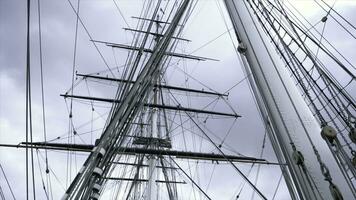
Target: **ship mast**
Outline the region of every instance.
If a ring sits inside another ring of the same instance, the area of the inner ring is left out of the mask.
[[[74,179],[62,199],[98,199],[100,195],[99,193],[104,180],[103,175],[107,174],[110,167],[110,163],[116,154],[115,147],[122,143],[130,124],[138,111],[142,106],[141,100],[147,97],[148,91],[152,90],[153,83],[155,83],[158,77],[158,70],[164,54],[168,48],[177,26],[185,12],[186,9],[190,1],[186,0],[182,2],[166,32],[160,41],[156,45],[151,56],[144,67],[141,71],[136,81],[132,86],[128,85],[121,92],[122,101],[113,112],[111,119],[100,139],[99,139],[95,148],[84,163],[82,168]],[[153,16],[156,16],[159,6],[157,6]],[[150,163],[150,168],[154,167],[154,163]],[[138,55],[142,55],[141,49]],[[138,63],[139,59],[137,59],[136,66]],[[135,63],[134,66],[132,70],[135,70]],[[132,71],[132,76],[135,71]],[[152,21],[150,25],[152,28]]]
[[[353,189],[348,182],[339,169],[338,165],[328,147],[320,136],[321,129],[290,77],[285,66],[278,57],[266,35],[261,27],[255,15],[256,11],[251,9],[248,3],[256,3],[257,8],[263,7],[261,1],[253,1],[225,0],[226,7],[232,21],[239,43],[238,51],[244,63],[246,72],[251,74],[250,83],[254,90],[255,96],[264,119],[266,128],[273,147],[278,159],[282,163],[287,163],[287,166],[281,166],[288,188],[293,199],[337,199],[352,198]],[[266,12],[261,15],[269,17]]]
[[[346,89],[320,68],[317,56],[312,54],[298,34],[302,29],[289,19],[283,8],[277,9],[270,1],[256,0],[224,0],[226,7],[234,28],[239,45],[236,50],[240,57],[255,98],[271,143],[279,163],[273,163],[261,158],[225,154],[215,142],[210,138],[189,113],[200,113],[205,115],[235,118],[241,117],[235,112],[229,113],[184,107],[176,100],[177,105],[166,105],[162,90],[225,97],[229,94],[168,85],[162,81],[165,68],[171,57],[203,61],[212,59],[191,55],[175,53],[174,49],[178,41],[190,41],[179,36],[184,25],[179,24],[190,16],[193,5],[191,0],[176,1],[166,22],[157,13],[164,12],[161,7],[162,0],[148,2],[146,17],[151,14],[151,18],[132,17],[143,21],[141,29],[124,28],[134,33],[142,34],[144,38],[134,37],[133,46],[92,40],[93,43],[102,43],[109,47],[130,50],[131,60],[121,78],[95,75],[75,74],[83,79],[91,79],[111,82],[118,85],[116,97],[111,99],[87,96],[73,95],[73,92],[60,95],[66,98],[112,103],[112,107],[102,134],[92,145],[85,144],[44,142],[36,142],[28,141],[15,145],[0,144],[4,147],[35,149],[81,152],[89,155],[66,191],[62,199],[83,199],[98,200],[103,194],[107,181],[128,182],[121,198],[154,200],[162,198],[159,186],[162,182],[166,186],[167,194],[170,200],[178,200],[177,184],[187,184],[175,179],[175,171],[181,171],[186,177],[207,199],[211,199],[208,195],[173,158],[189,160],[199,160],[217,162],[225,162],[231,164],[253,190],[259,194],[261,199],[267,199],[251,180],[234,163],[238,162],[258,164],[275,165],[280,167],[292,199],[314,199],[318,200],[329,199],[339,200],[356,198],[355,179],[356,152],[344,137],[346,144],[340,143],[337,132],[348,131],[351,141],[356,143],[356,121],[351,122],[356,107],[354,99],[347,93]],[[219,154],[173,150],[166,115],[167,110],[185,113],[187,117],[216,149]],[[302,65],[289,46],[294,41],[305,54],[305,59],[309,59],[312,63],[326,87],[322,90],[313,78],[301,68]],[[330,103],[331,111],[339,114],[334,118],[340,120],[341,126],[336,123],[326,108],[326,117],[318,111],[316,100],[323,105],[322,98]],[[113,172],[117,166],[134,166],[131,175],[135,177],[114,177]],[[288,24],[289,33],[282,25],[273,25],[276,21],[270,11],[276,9]],[[355,75],[337,60],[335,60],[351,78],[350,83],[355,83]],[[313,92],[321,95],[314,100],[309,94]],[[288,45],[284,40],[285,34],[292,39]],[[148,48],[149,38],[152,34],[155,38]],[[119,192],[115,190],[116,194],[115,199],[119,198]],[[35,197],[34,177],[33,179],[33,193]],[[327,22],[327,14],[321,21]],[[344,146],[348,147],[351,152],[345,151]],[[285,30],[284,36],[278,33]],[[136,125],[142,127],[133,130]],[[292,78],[298,82],[297,87]],[[326,51],[320,45],[321,51]],[[298,36],[293,37],[290,32]],[[325,94],[324,89],[330,93]],[[77,12],[77,24],[79,16]]]
[[[157,185],[155,182],[158,176],[156,168],[158,159],[153,155],[152,154],[149,158],[148,163],[149,163],[148,170],[148,175],[149,179],[148,184],[147,200],[153,200],[158,199],[158,190]],[[151,134],[147,136],[153,139],[155,138],[160,139],[161,139],[158,130],[160,128],[158,124],[158,109],[156,108],[150,108],[151,115]],[[158,104],[158,91],[156,91],[160,88],[154,88],[153,93],[153,104]],[[159,147],[159,143],[153,142],[153,140],[148,140],[151,142],[147,144],[150,148],[154,149],[158,149]],[[157,13],[157,22],[155,23],[156,27],[156,34],[160,33],[159,32],[159,16]],[[156,45],[158,43],[160,39],[158,35],[155,38]],[[159,76],[155,81],[157,81],[153,84],[160,84],[159,80],[160,80]],[[158,70],[157,74],[160,76],[160,71],[162,70]]]

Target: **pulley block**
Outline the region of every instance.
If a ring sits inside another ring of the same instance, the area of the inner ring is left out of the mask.
[[[332,143],[335,138],[336,138],[337,134],[336,130],[332,127],[327,125],[323,127],[322,126],[321,134],[323,139],[327,139]]]
[[[304,157],[300,151],[294,151],[292,155],[294,160],[295,160],[296,164],[299,165],[303,165],[304,163]]]

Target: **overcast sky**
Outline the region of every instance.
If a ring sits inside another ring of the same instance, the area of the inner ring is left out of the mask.
[[[47,133],[47,138],[52,139],[66,134],[68,130],[68,114],[65,101],[59,95],[65,93],[71,85],[71,81],[75,27],[75,14],[66,0],[41,0],[41,10],[45,101]],[[26,0],[0,0],[0,144],[17,144],[25,140],[25,77],[26,55]],[[184,71],[216,91],[223,92],[245,78],[231,41],[236,42],[232,31],[232,39],[227,33],[193,53],[196,55],[219,59],[219,62],[210,61],[202,62],[191,61],[181,62],[170,70],[167,75],[172,85],[185,86],[185,80],[189,78],[189,86],[198,89],[207,88],[180,72]],[[229,93],[229,102],[242,118],[237,121],[223,146],[228,153],[227,145],[243,155],[259,157],[264,133],[263,125],[260,120],[246,81],[245,80]],[[111,0],[81,0],[80,15],[93,39],[128,44],[132,38],[132,34],[121,29],[127,25]],[[200,0],[182,36],[193,41],[178,46],[176,51],[190,53],[225,32],[231,25],[229,21],[225,24],[215,0]],[[43,131],[39,67],[38,26],[36,1],[31,1],[31,50],[33,129],[34,141],[43,141]],[[0,148],[0,162],[5,171],[17,198],[25,199],[25,161],[24,150],[16,149]],[[78,36],[78,42],[76,70],[82,74],[102,71],[107,69],[84,30],[80,25]],[[240,187],[242,180],[229,166],[217,166],[208,192],[213,199],[231,199],[236,190]],[[352,63],[356,62],[355,52],[356,44],[345,32],[335,32],[336,25],[332,21],[326,25],[325,35]],[[66,154],[54,152],[49,152],[50,168],[58,176],[59,182],[52,176],[54,199],[58,199],[64,192],[63,188],[66,184],[65,166]],[[268,198],[272,196],[280,175],[280,168],[273,166],[261,167],[260,177],[257,185]],[[290,0],[314,25],[326,13],[310,0]],[[143,0],[116,0],[130,27],[135,27],[137,21],[130,16],[138,16]],[[124,64],[127,52],[120,50],[114,50],[103,45],[98,45],[110,67]],[[356,2],[351,0],[338,0],[334,8],[352,22],[356,22]],[[73,119],[76,127],[90,119],[92,113],[90,106],[75,102]],[[113,97],[115,85],[107,86],[88,82],[91,96]],[[213,121],[210,128],[218,137],[223,138],[234,119]],[[94,117],[98,118],[93,125],[94,129],[104,126],[107,108],[96,107]],[[264,157],[270,161],[276,161],[271,145],[267,139]],[[36,157],[36,180],[39,199],[44,199]],[[275,199],[288,199],[288,192],[283,181],[282,185]],[[88,95],[86,83],[82,82],[75,90],[75,94]],[[200,176],[203,186],[206,187],[205,172],[209,177],[214,165],[209,165]],[[0,185],[8,199],[12,199],[1,172]],[[247,199],[251,197],[252,190],[247,185],[240,199]],[[230,111],[226,103],[220,102],[216,107],[224,111]],[[191,106],[198,106],[205,99],[192,100]],[[246,174],[251,165],[238,164]],[[174,148],[184,150],[180,142],[173,143]],[[86,144],[93,140],[87,135],[82,138]],[[84,156],[78,155],[78,167],[80,167]],[[77,132],[82,133],[91,129],[87,126]],[[250,178],[254,181],[255,167]],[[212,145],[204,147],[213,151]],[[100,131],[93,133],[94,139]],[[43,159],[39,158],[43,170]],[[319,31],[323,26],[315,26]],[[83,143],[77,138],[76,143]],[[60,140],[56,142],[66,142],[66,140]],[[107,75],[108,71],[100,74]],[[226,21],[226,13],[223,9]]]

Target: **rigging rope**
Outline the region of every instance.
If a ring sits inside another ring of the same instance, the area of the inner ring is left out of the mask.
[[[245,181],[241,183],[240,184],[237,191],[235,193],[237,192],[236,196],[234,196],[236,200],[239,199],[242,192],[246,184],[246,181]],[[253,168],[255,165],[255,163],[253,163],[250,167],[247,173],[247,177],[249,177],[251,173]]]
[[[311,79],[311,81],[308,81],[307,84],[311,86],[311,82],[319,89],[321,94],[322,94],[322,98],[326,99],[325,102],[326,106],[319,98],[319,96],[315,91],[313,87],[311,87],[311,88],[316,95],[317,100],[318,100],[323,107],[323,109],[326,108],[327,105],[330,104],[332,109],[334,109],[337,114],[335,115],[339,115],[342,117],[341,122],[348,124],[347,118],[341,113],[338,111],[342,109],[337,110],[336,107],[338,107],[338,103],[336,100],[338,99],[343,105],[343,101],[338,98],[340,98],[337,94],[331,97],[333,99],[329,99],[323,91],[323,89],[319,87],[316,81],[318,80],[314,80],[309,73],[306,72],[303,72],[307,74],[307,78]],[[304,65],[301,63],[305,61],[299,61],[297,58],[296,60],[294,54],[296,53],[291,53],[293,58],[294,59],[298,62],[299,62],[298,65]],[[331,120],[335,125],[337,129],[338,127],[336,123],[335,123],[333,118],[330,115],[328,110],[326,110],[326,111],[329,116]],[[313,101],[315,101],[313,99],[309,98],[312,105],[314,105]],[[319,115],[319,109],[315,108],[316,113]],[[336,106],[330,101],[334,99],[336,104]],[[323,118],[319,116],[319,118],[321,122],[326,121],[320,118]],[[296,78],[298,82],[300,82],[301,86],[303,86],[302,82],[300,81],[298,81],[298,78]],[[304,89],[302,90],[306,91],[305,94],[308,95],[308,91]],[[286,59],[285,61],[287,64],[287,66],[289,66],[288,62]],[[288,44],[286,49],[289,50]],[[302,66],[302,70],[303,70],[306,71],[305,70]],[[281,55],[283,56],[283,54],[281,51]],[[291,68],[292,73],[294,73],[292,69]],[[308,57],[306,56],[304,59],[305,59]],[[345,138],[342,135],[343,139]],[[273,42],[275,41],[273,40],[272,40]],[[301,48],[301,46],[298,47]],[[301,80],[300,77],[299,80]],[[326,84],[327,86],[329,85],[327,84]],[[328,88],[327,88],[328,90],[330,89]],[[295,25],[293,22],[292,23]],[[277,48],[278,50],[278,45]],[[346,87],[345,85],[344,88]]]
[[[262,145],[261,150],[259,157],[260,158],[262,158],[264,153],[266,141],[267,131],[265,131],[265,133],[263,137]],[[258,163],[257,171],[254,184],[257,186],[259,176],[260,170],[261,165],[259,164]],[[251,200],[254,200],[255,192],[254,190],[251,197]]]
[[[91,111],[91,115],[90,130],[91,130],[90,133],[91,133],[90,136],[90,142],[92,145],[93,141],[92,141],[93,139],[93,133],[92,135],[93,127],[93,114],[95,110],[94,108],[93,101],[93,100],[90,101]],[[92,97],[91,95],[87,81],[87,79],[85,79],[85,83],[89,98],[90,97]]]
[[[349,30],[340,22],[332,15],[330,13],[330,15],[335,21],[336,22],[351,36],[355,39],[356,39],[356,36]],[[327,11],[318,1],[314,0],[314,2],[320,6],[324,11]],[[333,9],[331,8],[334,6],[331,6],[331,7],[327,4],[330,8],[329,13],[332,9],[335,13],[336,11]],[[323,0],[322,1],[326,4]],[[351,27],[355,28],[354,26]],[[348,22],[345,18],[344,20],[346,20]]]
[[[350,124],[348,124],[347,118],[343,112],[341,111],[345,110],[345,113],[346,111],[348,115],[352,115],[350,113],[344,105],[344,101],[340,99],[340,98],[334,88],[331,88],[332,92],[327,86],[328,92],[329,90],[332,95],[334,92],[334,95],[330,101],[327,96],[325,101],[326,105],[324,105],[319,99],[318,95],[316,95],[316,96],[320,102],[320,104],[324,107],[321,109],[325,109],[326,112],[329,117],[331,122],[333,122],[333,123],[335,127],[341,134],[342,139],[343,139],[349,148],[351,152],[353,151],[349,143],[344,136],[343,132],[344,131],[339,129],[339,125],[338,124],[335,120],[335,118],[332,118],[328,111],[326,106],[329,104],[331,104],[333,109],[336,109],[331,102],[332,99],[335,99],[336,106],[339,109],[333,112],[336,112],[336,118],[339,114],[342,117],[341,122],[343,122],[348,126],[349,126],[352,131],[352,128]],[[340,108],[338,101],[344,106],[344,109]],[[311,88],[315,94],[316,93],[313,87],[311,87]],[[313,109],[317,111],[317,115],[319,111],[318,109]],[[313,103],[313,99],[310,99],[310,102]],[[306,83],[311,86],[311,83],[309,82]],[[310,81],[313,82],[314,80]],[[323,91],[322,94],[324,95]],[[325,98],[324,96],[321,97]],[[345,85],[344,88],[346,87]]]
[[[332,180],[329,171],[326,166],[321,159],[321,158],[315,146],[311,140],[309,135],[306,131],[307,137],[312,146],[314,153],[316,156],[317,160],[319,163],[322,173],[327,181],[330,183],[330,187],[332,187],[334,191],[338,189],[336,187],[332,182]],[[298,38],[298,40],[301,40],[299,36],[293,26],[290,19],[289,18],[281,5],[279,1],[276,2],[279,3],[279,4],[283,12],[283,14],[288,21],[292,29],[296,34]],[[302,43],[302,44],[306,50],[308,56],[310,57],[313,62],[314,66],[316,64],[314,60],[308,54],[310,54],[309,50],[306,48],[304,43]],[[260,22],[261,22],[262,25],[262,22],[258,16]],[[300,118],[299,114],[297,113],[299,118]],[[258,5],[262,5],[261,1],[260,4]],[[278,34],[278,32],[275,33]],[[264,9],[266,10],[265,7]],[[305,130],[304,126],[303,127]],[[337,190],[336,192],[338,192]],[[252,6],[251,7],[252,9]],[[272,26],[273,28],[273,25]],[[294,107],[294,104],[293,105]]]
[[[312,26],[311,28],[320,36],[321,34],[311,23],[294,5],[287,0],[288,4],[292,7],[294,11],[298,13],[305,21],[308,25]],[[338,49],[325,38],[324,38],[326,43],[340,56],[354,69],[356,69],[356,67],[348,60],[345,57]],[[306,28],[306,24],[305,26],[298,17],[288,7],[285,7],[285,9],[289,11],[294,18],[305,28]],[[310,33],[309,35],[314,38],[316,39],[316,37],[312,32],[308,32]],[[322,43],[323,49],[324,47],[323,51],[328,51],[324,45]],[[296,27],[300,30],[302,29],[300,27]],[[316,44],[315,40],[312,40],[312,42],[314,42]],[[320,22],[322,21],[317,21]],[[330,54],[330,51],[329,52]]]
[[[201,187],[187,174],[181,167],[171,156],[169,156],[170,160],[179,168],[192,183],[204,194],[204,196],[210,200],[211,200],[211,199]]]
[[[73,55],[72,72],[72,76],[71,91],[71,95],[73,95],[74,91],[74,82],[75,76],[76,58],[77,50],[78,32],[79,17],[80,7],[80,0],[78,0],[77,3],[77,10],[75,12],[77,13],[76,18],[75,29],[74,46]],[[72,113],[73,101],[71,98],[70,103],[70,121],[72,118]]]
[[[79,22],[80,4],[80,0],[77,0],[77,6],[76,11],[69,0],[68,1],[74,10],[76,14],[75,30],[74,37],[73,61],[72,66],[72,77],[71,89],[70,91],[72,96],[74,92],[74,86],[76,62],[77,53],[78,33]],[[68,144],[70,143],[74,143],[72,142],[73,140],[75,144],[75,137],[77,133],[74,127],[73,118],[73,99],[70,99],[69,114],[68,135],[68,141],[67,139]],[[71,178],[72,164],[72,156],[74,153],[74,158],[76,161],[76,152],[74,152],[68,151],[67,158],[67,173],[66,182],[67,186]],[[84,29],[86,30],[86,29],[83,24]]]
[[[238,169],[236,165],[229,159],[227,159],[225,154],[213,141],[199,125],[188,112],[185,111],[187,116],[190,118],[190,119],[196,126],[205,136],[216,148],[222,155],[233,167],[245,180],[252,188],[252,189],[256,191],[262,199],[267,199],[253,183],[244,175],[240,169]],[[176,99],[174,100],[178,103],[179,103]]]
[[[127,27],[131,29],[130,25],[129,24],[126,20],[126,19],[118,5],[116,1],[114,0],[113,1],[113,2],[115,5],[115,6],[117,9],[120,15],[124,21],[127,26]]]
[[[316,60],[318,56],[320,48],[322,41],[323,37],[324,38],[323,34],[324,36],[325,26],[326,28],[326,23],[328,18],[327,18],[330,13],[331,9],[326,13],[326,15],[319,21],[323,22],[323,27],[321,33],[320,38],[318,42],[318,46],[316,51],[314,59]],[[313,67],[309,70],[311,71],[310,74],[313,75],[313,71],[316,66],[314,64]],[[336,1],[337,0],[335,0],[332,7],[335,5]]]
[[[70,6],[75,14],[76,14],[77,18],[81,24],[87,34],[90,39],[90,40],[94,46],[96,50],[99,54],[105,65],[113,77],[115,77],[115,76],[106,60],[103,55],[99,48],[96,44],[87,28],[79,15],[79,14],[74,7],[71,1],[69,0],[67,0],[70,5]],[[79,1],[81,0],[77,0]]]
[[[315,185],[314,181],[312,179],[312,183]],[[306,90],[305,94],[308,94]],[[288,63],[287,61],[287,65],[290,65]],[[330,116],[328,112],[326,113]],[[306,171],[306,169],[304,169],[302,170]],[[336,128],[338,128],[337,125]],[[318,193],[319,195],[321,194],[319,193]],[[278,50],[278,47],[277,48]],[[311,100],[311,102],[312,102],[312,101]],[[317,110],[317,112],[318,112],[318,111]],[[343,135],[342,134],[342,136],[343,136]],[[309,181],[309,180],[308,179],[308,181]]]
[[[332,83],[334,83],[332,82],[334,81],[329,79],[325,80],[322,75],[322,80],[323,80],[326,86],[327,89],[328,87],[329,91],[331,94],[332,92],[331,93],[330,88],[328,86],[328,83],[325,82],[328,81]],[[285,15],[288,21],[291,22],[287,15]],[[316,65],[315,61],[311,58],[311,61],[312,59],[314,65]],[[347,118],[345,121],[346,124],[348,124]],[[305,52],[308,54],[310,54],[310,51]],[[306,45],[304,44],[303,45],[306,49]],[[295,32],[296,32],[294,29],[292,30]],[[337,102],[336,100],[336,104],[338,104]],[[350,102],[348,103],[353,103],[351,102]],[[283,12],[283,7],[282,10]],[[293,29],[293,26],[292,27]]]
[[[44,76],[43,67],[43,63],[42,44],[42,38],[41,19],[41,5],[40,1],[42,0],[38,0],[37,3],[38,13],[38,17],[39,45],[39,49],[40,69],[40,74],[41,94],[42,112],[43,132],[44,142],[46,145],[47,139],[46,119],[45,104],[45,98],[44,85],[44,81],[43,74]],[[52,186],[49,172],[48,165],[48,160],[47,149],[45,149],[45,164],[46,182],[47,188],[51,188]],[[41,175],[42,177],[42,172]]]
[[[51,175],[52,173],[55,179],[61,187],[64,192],[65,190],[65,189],[64,185],[57,176],[50,166],[49,164],[49,169],[51,173]],[[45,159],[43,155],[39,152],[38,151],[38,156],[39,154],[41,158],[44,162],[45,160]],[[53,197],[52,198],[53,200]]]
[[[188,151],[186,142],[185,133],[182,123],[184,122],[182,122],[182,118],[181,114],[178,114],[180,118],[181,127],[181,131],[183,138],[184,145],[185,151]],[[191,168],[191,164],[189,160],[188,159],[188,164],[189,176],[192,177],[193,177]],[[194,198],[196,198],[196,195],[194,189],[193,192]],[[194,184],[192,181],[192,185]],[[180,113],[179,111],[178,113]]]
[[[289,98],[294,110],[296,111],[296,114],[299,120],[301,120],[301,116],[300,115],[296,109],[295,104],[292,100],[290,94],[286,89],[284,82],[282,82],[282,85],[285,90],[288,97]],[[304,124],[302,122],[301,124],[306,135],[313,148],[315,155],[316,153],[317,158],[320,158],[319,154],[309,136]],[[275,64],[274,63],[275,70],[277,74],[279,79],[282,80],[281,77],[280,73],[276,68]],[[295,153],[299,153],[301,152],[297,151],[295,145],[292,143],[291,143],[293,150]],[[251,2],[248,2],[255,14],[257,13],[256,10],[253,9]],[[289,138],[290,141],[291,139],[291,138],[289,134],[288,129],[284,129],[287,131],[287,135]],[[257,14],[258,20],[263,25],[259,16]],[[321,159],[318,159],[318,160],[321,166],[322,164]],[[262,70],[262,74],[264,78],[265,79],[266,79],[263,71]],[[285,128],[284,120],[281,120]],[[250,11],[248,10],[249,13],[252,18],[252,15]],[[258,31],[259,36],[261,37],[261,33]],[[266,46],[265,42],[262,41],[264,46]],[[259,1],[259,5],[262,5],[261,1]],[[268,85],[267,84],[267,89],[270,90],[270,89]],[[246,3],[244,1],[245,6],[247,7]],[[253,21],[254,24],[256,28],[256,25],[254,21]],[[269,52],[267,51],[270,57],[271,56]],[[254,3],[256,2],[252,2],[257,6],[255,7],[259,7]],[[277,111],[279,110],[277,105]],[[274,99],[273,95],[272,96],[272,99]],[[271,94],[273,94],[272,92],[270,91]],[[277,104],[274,101],[275,105]],[[265,8],[264,8],[265,10],[267,9]],[[264,26],[263,26],[264,28],[266,27]],[[274,62],[273,59],[272,62]]]
[[[337,65],[338,65],[349,75],[354,78],[355,78],[355,75],[343,64],[329,51],[323,45],[323,48],[321,48],[327,55],[328,56],[335,61]],[[317,45],[318,43],[316,40],[314,35],[311,35],[314,37],[312,37],[307,34],[305,34],[305,31],[299,26],[294,22],[292,20],[288,21],[293,25],[295,26],[293,27],[299,30],[299,31],[304,32],[304,35],[309,38],[311,42]],[[346,60],[347,63],[355,69],[355,66],[347,60],[342,54],[338,52],[336,48],[333,47],[329,41],[328,44],[334,48],[332,49],[339,53],[341,57]],[[282,15],[284,15],[284,13],[279,9],[268,1],[267,1],[271,7],[277,11]],[[295,37],[290,36],[292,41],[294,42],[299,46],[297,47],[301,47],[301,44],[298,43],[297,39],[293,38]],[[269,11],[268,13],[270,17],[274,17]],[[302,49],[306,54],[308,49],[303,49]],[[282,25],[281,27],[288,33],[289,33]],[[289,9],[288,8],[287,6],[286,8],[282,8],[285,10]],[[317,30],[316,32],[320,35],[321,35]],[[289,1],[287,2],[290,4],[291,4]],[[304,16],[302,17],[306,20]],[[295,7],[292,8],[296,9]],[[301,15],[303,14],[298,13]],[[292,12],[291,12],[292,14],[294,13]],[[309,24],[311,23],[309,22],[308,22]]]
[[[16,200],[16,199],[11,186],[5,172],[1,163],[0,162],[0,167],[4,177],[7,185],[10,191],[11,195],[14,200]]]
[[[283,175],[284,174],[281,174],[278,181],[276,188],[273,194],[272,200],[274,200],[278,191],[280,185]]]
[[[40,174],[42,185],[42,189],[44,190],[45,194],[47,200],[49,200],[49,196],[47,190],[43,179],[42,170],[39,158],[38,151],[39,151],[38,149],[36,150],[37,156],[37,163],[39,168]],[[46,166],[47,168],[48,170],[48,166]]]

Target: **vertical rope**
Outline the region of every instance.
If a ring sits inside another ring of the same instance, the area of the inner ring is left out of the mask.
[[[9,188],[11,194],[14,200],[16,199],[10,184],[4,170],[1,164],[0,163],[0,167],[3,174],[6,182]]]
[[[43,69],[43,64],[42,45],[42,38],[41,19],[41,7],[40,0],[37,1],[38,7],[38,21],[39,41],[39,49],[40,69],[40,77],[41,91],[42,111],[43,131],[44,142],[46,145],[47,141],[46,120],[45,109],[45,97],[44,88]],[[46,148],[45,150],[45,167],[46,179],[46,183],[48,190],[51,186],[50,177],[48,166],[48,153]]]

